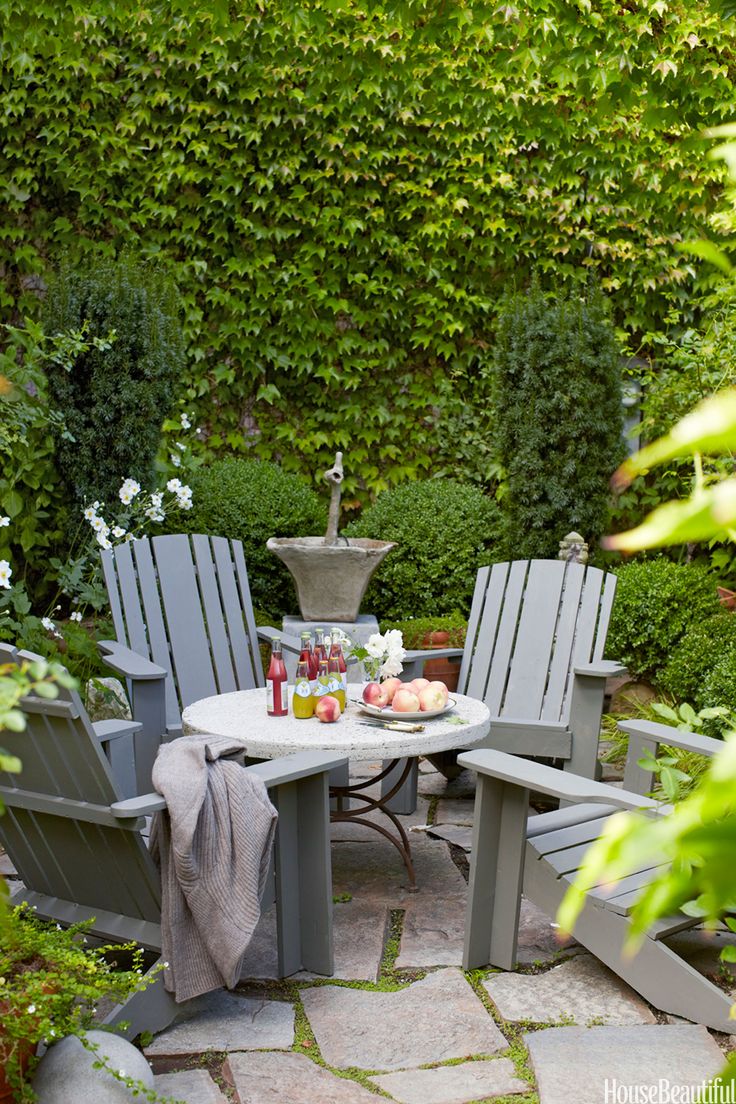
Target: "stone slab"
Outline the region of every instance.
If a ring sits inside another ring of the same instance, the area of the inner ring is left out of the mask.
[[[327,985],[300,990],[303,1004],[324,1060],[336,1069],[354,1067],[375,1071],[393,1071],[473,1055],[492,1055],[509,1045],[459,969],[442,969],[401,990],[393,992],[371,992]]]
[[[654,1024],[623,1027],[562,1027],[545,1029],[523,1035],[538,1084],[540,1104],[600,1104],[609,1099],[616,1086],[639,1086],[640,1099],[650,1099],[649,1092],[657,1092],[661,1081],[673,1086],[694,1086],[717,1074],[723,1066],[724,1057],[704,1026]]]
[[[451,824],[467,826],[473,826],[474,801],[469,798],[457,798],[443,797],[438,802],[433,822],[438,825],[443,824]]]
[[[267,1048],[288,1048],[294,1044],[294,1009],[290,1003],[247,997],[221,989],[189,1003],[173,1025],[157,1035],[144,1052],[148,1057],[196,1054],[210,1050],[218,1051],[243,1050]]]
[[[472,827],[449,823],[447,824],[433,825],[428,834],[433,838],[439,838],[454,845],[462,848],[467,854],[472,850]]]
[[[241,1104],[376,1104],[378,1097],[363,1086],[354,1081],[342,1078],[318,1066],[305,1055],[297,1053],[263,1053],[235,1054],[229,1056],[228,1063]]]
[[[228,1104],[227,1100],[206,1070],[196,1069],[157,1075],[154,1079],[154,1089],[161,1097],[166,1097],[180,1101],[184,1104]]]
[[[429,773],[420,773],[418,781],[418,792],[428,796],[438,796],[450,798],[471,798],[475,796],[476,782],[476,774],[468,770],[464,770],[455,779],[449,780],[440,772],[436,771]]]
[[[333,976],[338,979],[375,982],[378,978],[389,914],[386,903],[367,900],[352,900],[336,903],[333,908],[333,925],[335,968]],[[275,907],[271,907],[262,917],[246,952],[240,976],[241,980],[278,980],[277,932]],[[301,972],[293,976],[298,979],[320,976],[307,972]]]
[[[583,948],[571,937],[560,937],[556,924],[532,902],[523,896],[520,911],[517,953],[517,962],[525,965],[556,961],[563,953],[566,957],[572,954],[582,953]]]
[[[462,966],[466,905],[466,894],[458,894],[447,898],[423,896],[416,900],[408,899],[406,903],[400,951],[395,964],[398,969],[421,968],[432,968],[438,966]]]
[[[505,1057],[492,1060],[484,1060],[426,1070],[418,1070],[380,1075],[369,1079],[401,1104],[462,1104],[492,1097],[503,1096],[531,1092],[531,1086],[516,1076],[513,1062]]]
[[[495,974],[482,984],[505,1020],[513,1022],[525,1021],[548,1022],[567,1020],[582,1026],[590,1026],[594,1023],[610,1025],[650,1024],[656,1022],[654,1015],[642,999],[610,970],[590,954],[581,954],[541,974],[527,975],[508,973]]]
[[[386,902],[392,907],[402,907],[408,899],[423,895],[449,897],[466,892],[466,882],[450,857],[448,847],[443,842],[423,838],[422,832],[411,835],[411,847],[416,876],[417,891],[410,891],[407,872],[399,853],[388,841],[377,838],[376,842],[348,842],[333,844],[332,855],[333,895],[349,893],[356,899]]]

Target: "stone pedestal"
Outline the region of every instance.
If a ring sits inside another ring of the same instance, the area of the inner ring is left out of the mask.
[[[372,615],[360,614],[355,622],[341,622],[307,621],[295,616],[284,616],[281,630],[286,634],[299,638],[301,631],[309,631],[313,633],[318,627],[329,633],[333,626],[338,628],[355,642],[365,643],[371,635],[379,631],[377,619]],[[289,681],[293,683],[295,676],[298,657],[284,650],[284,657]],[[348,682],[358,683],[362,681],[361,663],[349,663],[347,672]]]

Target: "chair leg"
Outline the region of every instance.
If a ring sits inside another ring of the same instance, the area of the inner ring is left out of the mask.
[[[409,775],[403,785],[391,799],[385,803],[385,808],[398,815],[409,815],[417,809],[418,759],[413,757]],[[398,780],[405,767],[406,759],[400,759],[397,764],[381,781],[381,796],[388,794]],[[383,768],[386,769],[392,760],[383,760]]]
[[[490,964],[511,970],[515,964],[525,852],[529,794],[528,790],[479,774],[475,804],[468,900],[466,918],[463,968],[470,969]]]
[[[279,819],[275,849],[275,865],[279,976],[288,976],[302,969],[330,976],[334,970],[332,919],[332,891],[328,802],[329,796],[327,775],[322,773],[276,787],[270,794],[279,811]]]
[[[144,991],[135,992],[123,1003],[112,1009],[104,1019],[103,1025],[113,1027],[125,1022],[128,1026],[122,1030],[118,1027],[118,1032],[130,1041],[143,1032],[156,1033],[162,1031],[172,1023],[176,1016],[184,1010],[189,1002],[177,1003],[172,994],[165,990],[163,972],[161,970]],[[160,958],[151,969],[154,970],[160,968],[162,961]]]
[[[564,769],[585,778],[594,779],[597,761],[605,683],[603,678],[575,674],[572,691],[569,726],[572,734],[571,758],[564,763]]]

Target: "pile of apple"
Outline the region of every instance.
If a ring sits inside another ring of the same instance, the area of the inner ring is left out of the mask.
[[[390,705],[393,711],[402,712],[436,711],[444,708],[448,698],[448,689],[442,681],[433,681],[420,677],[408,683],[403,683],[397,678],[390,678],[381,683],[372,682],[367,684],[363,691],[363,701],[367,704],[383,708]]]

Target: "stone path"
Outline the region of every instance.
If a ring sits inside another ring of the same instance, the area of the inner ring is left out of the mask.
[[[274,913],[264,915],[246,959],[238,991],[206,996],[144,1049],[154,1068],[156,1090],[185,1104],[365,1104],[382,1099],[409,1104],[606,1104],[612,1086],[656,1086],[661,1077],[676,1085],[695,1084],[718,1072],[723,1059],[722,1043],[701,1026],[666,1021],[573,940],[560,941],[554,922],[528,901],[522,903],[517,971],[510,973],[488,970],[466,975],[461,970],[468,852],[472,837],[473,778],[467,771],[450,784],[424,761],[419,772],[419,809],[408,818],[419,888],[412,893],[396,850],[376,834],[352,824],[332,826],[336,976],[328,980],[302,975],[277,983]],[[720,947],[736,938],[726,931],[710,935],[695,931],[671,939],[697,970],[716,975]],[[360,774],[369,778],[381,765],[363,763]]]

